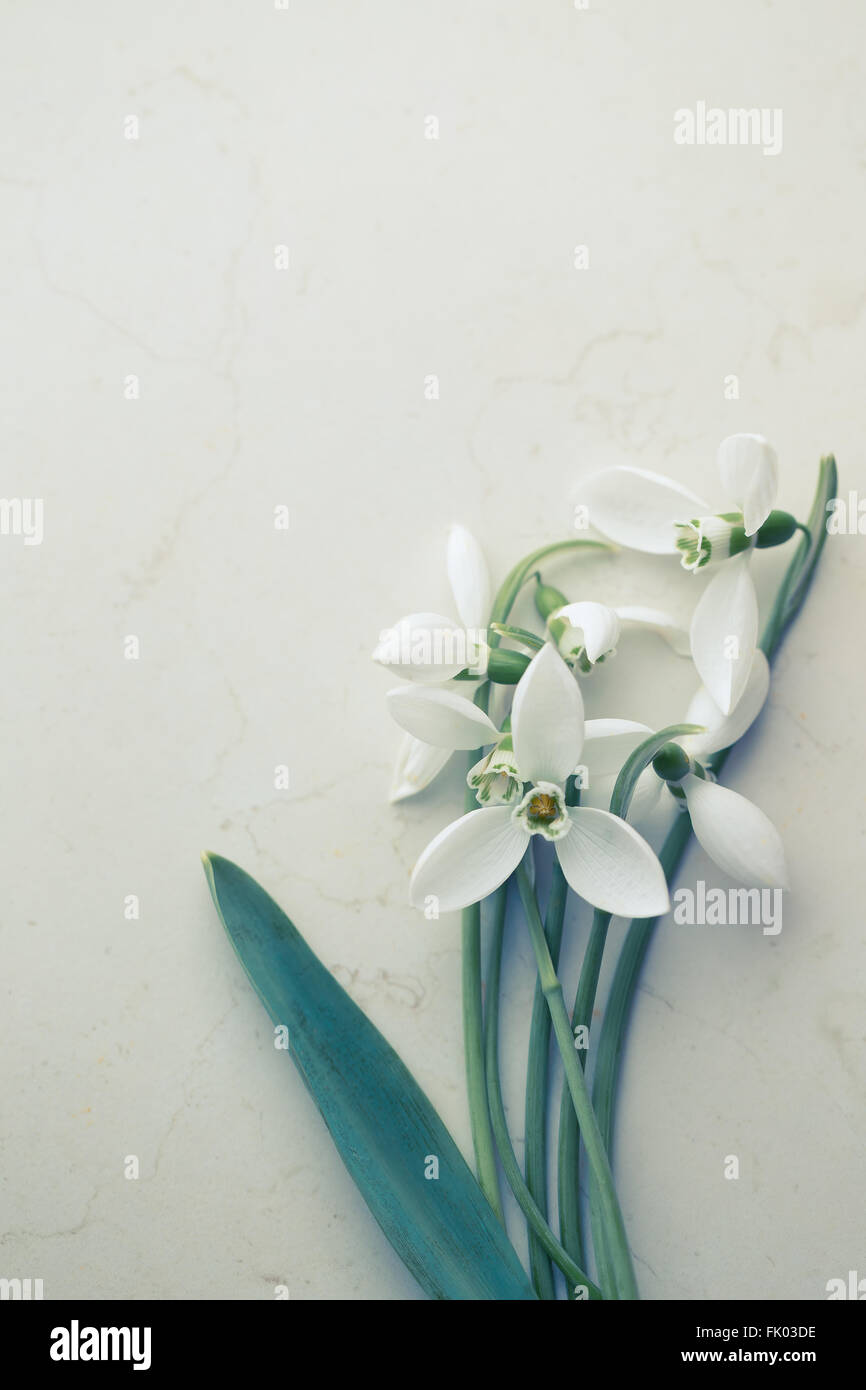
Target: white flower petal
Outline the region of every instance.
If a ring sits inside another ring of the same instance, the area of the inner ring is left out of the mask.
[[[673,617],[664,611],[638,606],[618,606],[615,610],[623,625],[630,628],[645,628],[654,632],[663,637],[677,654],[683,656],[691,656],[691,650],[689,633],[677,623]]]
[[[597,774],[591,772],[588,784],[580,788],[580,805],[584,807],[597,808],[605,811],[609,809],[611,797],[616,780],[616,776]]]
[[[673,522],[709,511],[709,505],[670,479],[646,470],[623,466],[605,470],[590,476],[580,484],[579,501],[587,506],[589,523],[602,534],[624,546],[655,554],[676,553]]]
[[[512,733],[516,761],[521,774],[526,781],[562,784],[578,765],[583,743],[583,701],[578,684],[569,668],[552,645],[546,644],[533,658],[517,685],[512,708]]]
[[[748,887],[787,887],[787,876],[783,845],[777,830],[763,812],[744,797],[726,787],[689,775],[682,782],[695,835],[706,852],[723,871]]]
[[[776,453],[763,436],[752,434],[736,434],[724,439],[719,447],[717,461],[722,483],[727,497],[734,501],[743,513],[746,535],[753,535],[767,518],[774,504],[778,488],[778,469]]]
[[[691,624],[691,642],[693,658],[699,674],[713,699],[724,715],[730,714],[736,707],[746,687],[756,647],[758,626],[758,602],[749,568],[749,552],[744,552],[723,563],[714,579],[710,580],[696,607]]]
[[[679,803],[675,801],[663,780],[658,777],[650,766],[641,774],[634,790],[628,812],[629,820],[651,844],[662,844],[674,818],[681,813],[678,809]]]
[[[415,907],[424,907],[428,898],[436,898],[439,912],[455,911],[481,900],[502,884],[517,866],[526,851],[528,840],[526,832],[513,821],[511,807],[492,807],[469,812],[439,833],[422,853],[414,869],[410,886],[410,900]]]
[[[691,756],[701,759],[730,746],[740,739],[758,716],[766,700],[770,682],[770,668],[765,654],[758,648],[755,652],[745,689],[732,713],[725,717],[705,686],[700,687],[690,703],[684,722],[702,725],[708,730],[706,734],[685,736],[678,741]]]
[[[389,711],[397,724],[407,732],[425,743],[450,750],[472,750],[494,742],[499,738],[499,732],[488,716],[469,699],[451,691],[420,688],[412,685],[399,687],[388,692],[386,698]]]
[[[425,790],[448,762],[452,750],[445,748],[437,748],[405,734],[402,740],[395,765],[389,799],[393,804]]]
[[[451,679],[471,663],[475,654],[470,650],[466,632],[451,619],[432,612],[413,613],[401,619],[394,627],[381,634],[379,643],[373,653],[373,659],[401,678],[422,683],[440,683]]]
[[[640,743],[652,734],[653,730],[648,726],[634,721],[614,719],[594,719],[585,722],[585,740],[582,752],[582,758],[590,773],[590,778],[612,776],[618,773],[626,759]]]
[[[447,572],[460,619],[466,628],[478,630],[486,629],[490,610],[490,582],[488,569],[482,550],[475,536],[464,526],[456,524],[451,527],[447,548]]]
[[[620,623],[614,610],[598,602],[584,601],[564,606],[551,616],[555,619],[563,619],[582,634],[583,645],[590,662],[595,663],[602,656],[615,651],[620,633]],[[569,639],[567,634],[564,641]]]
[[[663,869],[655,853],[636,830],[620,818],[598,809],[578,807],[569,809],[573,827],[568,835],[555,842],[555,849],[565,876],[573,890],[591,904],[618,915],[640,918],[651,918],[669,911],[669,897]]]

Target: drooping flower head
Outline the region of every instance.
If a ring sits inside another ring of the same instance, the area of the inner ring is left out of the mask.
[[[464,526],[455,523],[450,529],[446,550],[446,568],[459,619],[432,612],[420,612],[407,615],[381,634],[372,658],[399,677],[414,683],[435,685],[449,681],[467,667],[483,667],[486,651],[484,636],[490,605],[490,579],[483,553],[475,536]],[[451,751],[408,734],[401,742],[389,797],[395,802],[414,795],[426,788],[446,765]]]

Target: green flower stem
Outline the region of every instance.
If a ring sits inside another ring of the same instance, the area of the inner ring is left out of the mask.
[[[560,1110],[558,1153],[558,1186],[561,1240],[565,1247],[579,1260],[586,1261],[580,1214],[580,1133],[574,1109],[570,1103],[567,1090],[563,1089]],[[572,1019],[573,1030],[590,1028],[603,955],[612,914],[596,909],[583,961]],[[604,1255],[597,1250],[596,1257],[600,1273],[604,1267]],[[577,1049],[579,1061],[585,1070],[586,1053]]]
[[[477,1176],[481,1187],[493,1211],[504,1225],[495,1149],[487,1102],[484,1066],[481,977],[480,905],[476,903],[462,911],[462,967],[464,1044],[468,1099]]]
[[[504,1172],[514,1195],[526,1217],[532,1238],[544,1253],[561,1269],[571,1290],[578,1285],[585,1287],[590,1300],[602,1299],[603,1294],[557,1240],[546,1219],[545,1214],[524,1181],[509,1135],[500,1082],[498,1058],[499,1031],[498,1008],[489,1007],[486,1014],[485,1029],[486,1070],[490,1116]],[[491,998],[499,998],[505,916],[508,886],[504,884],[492,897],[491,945],[488,972],[488,992]],[[552,1274],[544,1292],[536,1285],[540,1298],[556,1299]]]
[[[614,1110],[624,1039],[640,972],[658,918],[631,922],[614,974],[600,1034],[593,1092],[593,1102],[600,1129],[608,1154],[612,1144]],[[834,456],[821,458],[816,491],[807,526],[800,526],[803,535],[782,581],[759,643],[768,660],[772,660],[786,631],[802,607],[826,540],[827,505],[837,492],[837,471]],[[691,835],[691,824],[687,812],[681,812],[667,836],[659,856],[668,881],[672,881]],[[604,1248],[605,1232],[596,1218],[593,1228],[597,1260],[599,1248]],[[721,770],[731,749],[725,749],[710,760],[714,774]]]
[[[494,1212],[503,1220],[496,1155],[488,1106],[484,1056],[480,905],[475,904],[462,911],[462,1004],[467,1094],[477,1176]],[[565,551],[583,548],[612,549],[607,543],[576,539],[546,546],[533,552],[511,570],[496,596],[490,622],[505,623],[522,586],[530,577],[536,564],[542,559]],[[486,712],[489,700],[489,684],[485,682],[475,693],[474,702]],[[465,805],[466,811],[478,808],[474,793],[467,787]],[[472,767],[481,755],[480,750],[469,755],[468,768]],[[497,646],[500,638],[491,631],[489,642],[491,647]],[[489,1006],[498,1010],[498,996],[489,1000]]]
[[[637,1290],[623,1221],[603,1140],[595,1116],[581,1065],[576,1056],[570,1022],[559,981],[550,954],[535,896],[525,865],[520,864],[516,876],[528,924],[542,990],[550,1012],[554,1032],[591,1169],[597,1182],[599,1209],[605,1228],[612,1277],[609,1285],[601,1284],[606,1297],[622,1299],[637,1298]]]
[[[573,1111],[564,1092],[560,1109],[559,1164],[560,1223],[563,1243],[576,1258],[585,1261],[580,1215],[580,1134]],[[675,737],[704,732],[703,726],[683,723],[669,726],[652,734],[632,751],[620,770],[610,799],[610,812],[625,819],[640,776]],[[612,914],[596,908],[582,967],[572,1018],[572,1028],[589,1034],[605,945]],[[601,1281],[609,1280],[610,1272],[604,1242],[597,1242],[595,1252]],[[585,1071],[586,1059],[584,1055],[580,1060]],[[590,1188],[591,1205],[594,1191]]]
[[[808,524],[808,537],[804,534],[791,568],[794,572],[791,584],[786,587],[786,604],[777,630],[766,627],[761,639],[761,644],[769,658],[778,645],[787,627],[798,614],[810,586],[827,537],[827,505],[836,494],[838,483],[836,463],[833,455],[821,458],[818,484]]]
[[[606,542],[583,539],[574,539],[548,545],[536,550],[515,565],[506,578],[498,593],[491,616],[491,622],[506,623],[514,603],[522,587],[533,575],[534,569],[542,560],[570,550],[591,549],[613,551],[617,548]],[[496,645],[491,638],[490,645]]]
[[[534,995],[527,1063],[525,1114],[525,1171],[527,1188],[543,1213],[547,1214],[547,1148],[546,1137],[550,1032],[551,1028],[550,1014],[539,981]],[[552,961],[557,966],[561,944],[568,887],[558,859],[554,857],[550,892],[545,921],[545,932]],[[529,1236],[530,1267],[535,1288],[541,1298],[555,1299],[555,1287],[550,1261],[540,1239],[530,1229]]]
[[[468,1102],[477,1176],[481,1187],[497,1217],[504,1224],[495,1147],[488,1105],[485,1071],[481,940],[481,904],[475,903],[463,909],[461,916],[462,950],[462,998],[464,1046]],[[489,700],[489,685],[485,685],[475,693],[474,703],[486,712]],[[475,793],[466,785],[463,808],[468,811],[478,808]],[[481,758],[481,749],[469,753],[468,770]]]
[[[610,1154],[612,1150],[614,1105],[626,1028],[640,971],[657,919],[638,919],[631,922],[616,967],[600,1032],[593,1089],[593,1104],[606,1151]],[[675,874],[691,834],[691,825],[687,812],[681,812],[664,842],[659,858],[669,883]],[[593,1201],[593,1181],[590,1177],[590,1204],[594,1251],[599,1269],[603,1269],[609,1258],[604,1227],[599,1215],[599,1201]]]

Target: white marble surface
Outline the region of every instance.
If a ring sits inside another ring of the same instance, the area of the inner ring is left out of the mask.
[[[5,7],[0,172],[2,223],[4,495],[45,499],[44,543],[2,536],[3,1091],[1,1275],[43,1277],[46,1296],[268,1299],[284,1283],[294,1299],[412,1299],[421,1295],[374,1226],[223,938],[198,864],[202,846],[236,858],[282,901],[318,952],[397,1047],[468,1149],[460,1031],[458,919],[421,923],[407,906],[407,877],[417,852],[450,817],[460,795],[456,770],[418,802],[390,808],[385,797],[396,739],[383,705],[388,678],[367,659],[379,631],[402,612],[448,602],[441,554],[448,522],[459,518],[480,534],[497,577],[533,545],[568,534],[581,475],[615,461],[654,467],[715,496],[714,447],[732,430],[762,430],[778,446],[784,507],[806,512],[820,453],[836,451],[844,490],[863,487],[864,199],[863,13],[856,0],[708,3],[397,3],[131,5],[87,0],[79,6]],[[644,974],[625,1069],[615,1166],[646,1298],[824,1298],[827,1279],[866,1269],[862,734],[864,539],[842,535],[829,543],[817,586],[776,664],[769,710],[725,775],[772,816],[784,834],[794,880],[779,938],[746,928],[660,929]],[[693,681],[646,639],[592,687],[597,708],[632,717],[675,718]],[[551,569],[574,596],[667,602],[687,614],[696,592],[665,562],[624,558]],[[783,152],[674,145],[673,110],[698,103],[783,109]],[[520,1077],[531,976],[528,949],[517,929],[509,940],[505,1063],[515,1135],[521,1139]],[[276,763],[291,767],[291,791],[273,789]],[[716,872],[692,850],[685,877]],[[273,530],[275,505],[290,507],[289,533]],[[723,1180],[728,1153],[740,1155],[741,1180]],[[140,921],[124,920],[127,894],[141,896]],[[778,572],[778,556],[758,557],[766,585]],[[587,924],[572,924],[571,974]],[[440,400],[424,399],[426,375],[440,377]],[[140,660],[123,659],[126,636],[140,638]],[[141,1178],[124,1179],[124,1156],[135,1154]],[[739,377],[739,400],[724,399],[727,375]],[[577,244],[589,247],[589,268],[573,268]]]

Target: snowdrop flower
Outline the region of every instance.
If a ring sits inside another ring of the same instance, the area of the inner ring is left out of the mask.
[[[488,805],[465,815],[438,834],[418,859],[412,877],[409,894],[413,904],[422,907],[431,896],[436,898],[441,911],[458,910],[489,895],[507,879],[524,857],[532,836],[538,834],[553,843],[565,877],[573,889],[590,903],[614,914],[652,917],[666,912],[670,903],[661,864],[643,838],[623,820],[603,810],[566,806],[565,783],[579,762],[585,733],[582,697],[575,678],[554,648],[548,643],[535,656],[517,686],[511,717],[514,758],[523,784],[518,805]]]
[[[592,476],[583,487],[591,523],[597,530],[622,545],[654,554],[679,554],[684,567],[694,573],[710,565],[720,566],[696,605],[690,631],[692,655],[701,678],[722,714],[732,713],[745,689],[758,639],[758,602],[748,565],[753,547],[780,544],[794,533],[797,521],[787,513],[772,512],[778,481],[776,453],[761,435],[739,434],[725,439],[719,447],[717,462],[723,486],[739,511],[712,514],[709,504],[671,480],[642,469],[620,466]]]
[[[509,718],[499,727],[475,705],[451,690],[402,686],[387,692],[386,699],[390,714],[416,746],[425,747],[445,761],[453,751],[490,747],[470,770],[466,780],[481,805],[512,804],[522,793],[524,780],[518,770]],[[571,772],[580,774],[579,786],[593,789],[581,799],[607,809],[614,780],[629,754],[654,731],[647,725],[629,720],[602,718],[585,721],[582,764]],[[654,803],[659,799],[664,786],[653,774],[645,773]],[[606,790],[595,795],[601,785]]]
[[[476,763],[467,776],[467,784],[473,788],[480,803],[497,805],[511,803],[522,789],[514,758],[512,734],[505,726],[501,732],[491,719],[470,700],[451,690],[404,686],[388,691],[386,699],[391,716],[418,746],[429,747],[446,760],[454,750],[472,750],[492,744],[493,748]]]
[[[782,839],[766,815],[745,797],[707,777],[703,764],[709,757],[738,741],[758,716],[767,698],[770,679],[769,666],[763,651],[756,650],[743,695],[733,714],[725,717],[705,687],[698,690],[689,707],[685,722],[705,725],[706,733],[681,737],[664,749],[653,764],[656,773],[665,780],[656,784],[661,791],[665,784],[689,814],[696,838],[712,860],[730,876],[751,887],[787,888],[787,874]]]
[[[747,732],[760,713],[767,699],[770,683],[770,667],[764,652],[758,648],[753,656],[742,698],[733,712],[726,715],[718,706],[706,686],[701,686],[690,701],[684,722],[704,726],[706,733],[679,737],[677,742],[693,759],[704,762],[714,754],[732,746]]]
[[[547,621],[548,632],[565,660],[583,674],[588,674],[597,665],[616,654],[619,639],[624,629],[641,628],[659,633],[679,655],[690,655],[689,635],[667,614],[659,610],[628,606],[611,608],[597,602],[583,601],[565,605],[553,611]]]
[[[677,737],[638,779],[629,810],[629,819],[655,844],[655,835],[667,832],[673,807],[689,811],[696,838],[713,861],[727,873],[749,886],[786,887],[784,850],[778,833],[763,812],[745,797],[722,786],[706,775],[704,764],[714,754],[735,744],[754,722],[766,701],[770,680],[769,663],[760,648],[754,655],[745,691],[733,714],[725,716],[702,685],[688,707],[684,722],[704,727],[704,733]],[[653,731],[646,724],[616,719],[587,721],[583,758],[589,772],[589,782],[581,797],[583,804],[608,806],[615,779],[626,759]]]
[[[415,613],[403,618],[391,629],[382,633],[373,658],[407,680],[421,682],[445,682],[467,667],[484,661],[483,635],[490,607],[490,580],[481,547],[471,532],[461,525],[453,525],[449,534],[446,558],[448,576],[462,628],[453,618],[430,612]],[[400,745],[390,792],[390,801],[395,802],[417,794],[426,788],[446,765],[452,750],[406,735]]]
[[[490,584],[488,570],[479,543],[465,527],[455,524],[450,530],[447,548],[447,571],[460,621],[434,612],[417,612],[402,618],[394,627],[383,632],[372,658],[404,679],[422,683],[441,683],[451,679],[466,668],[476,668],[483,663],[486,648],[485,635],[490,603]]]
[[[474,749],[480,746],[490,748],[470,770],[466,779],[481,805],[509,805],[522,795],[524,782],[517,765],[509,718],[499,727],[471,702],[451,690],[402,686],[389,691],[386,696],[389,712],[413,743],[428,748],[446,761],[453,751]],[[595,787],[597,778],[613,781],[626,758],[652,731],[649,726],[629,720],[597,719],[585,721],[584,732],[585,739],[580,769],[572,768]],[[657,796],[663,785],[653,776],[650,781]],[[609,802],[609,791],[604,800],[604,810]]]

